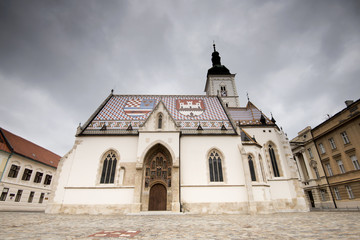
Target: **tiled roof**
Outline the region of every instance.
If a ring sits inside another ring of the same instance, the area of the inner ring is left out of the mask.
[[[139,128],[147,119],[157,104],[162,101],[172,117],[181,130],[197,130],[199,123],[203,130],[221,130],[224,125],[226,129],[233,130],[232,125],[218,98],[216,97],[186,95],[182,96],[172,95],[112,95],[102,108],[94,116],[88,123],[88,125],[84,126],[87,130],[100,130],[105,124],[107,130],[115,130],[119,133],[122,130],[128,129],[129,125],[135,130]]]
[[[11,150],[8,146],[4,137],[1,133],[0,131],[0,150],[10,153],[11,153]]]
[[[44,148],[33,143],[14,134],[2,128],[0,128],[1,133],[2,133],[6,140],[10,145],[14,152],[18,154],[26,157],[31,159],[45,164],[56,168],[57,167],[61,157],[58,155]]]
[[[228,108],[228,111],[232,118],[237,124],[242,125],[262,125],[261,121],[260,120],[262,115],[264,116],[266,124],[269,125],[274,125],[274,123],[261,112],[254,104],[249,101],[246,107],[240,108]]]

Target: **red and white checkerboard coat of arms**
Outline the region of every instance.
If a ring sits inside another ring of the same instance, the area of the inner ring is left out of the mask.
[[[139,99],[136,98],[128,100],[124,108],[124,112],[128,115],[132,117],[140,117],[152,111],[154,107],[156,102],[155,99]]]
[[[176,109],[182,114],[188,116],[198,116],[202,114],[205,110],[205,108],[203,100],[199,99],[178,99],[176,103]]]

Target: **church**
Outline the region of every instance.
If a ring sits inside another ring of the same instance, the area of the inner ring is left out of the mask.
[[[53,192],[45,213],[90,214],[123,214],[153,211],[167,211],[177,213],[211,214],[224,213],[242,213],[246,214],[308,211],[289,143],[285,133],[277,126],[274,118],[267,118],[250,100],[245,107],[240,107],[235,81],[235,74],[231,74],[228,68],[221,64],[221,58],[214,45],[212,56],[212,67],[208,70],[205,86],[206,95],[116,95],[112,91],[84,125],[78,127],[75,142],[72,148],[60,161],[54,182]]]

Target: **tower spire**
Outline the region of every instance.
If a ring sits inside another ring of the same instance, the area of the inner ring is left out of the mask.
[[[220,57],[218,52],[216,50],[215,43],[213,43],[214,52],[212,54],[212,63],[213,67],[216,66],[221,66],[221,57]]]

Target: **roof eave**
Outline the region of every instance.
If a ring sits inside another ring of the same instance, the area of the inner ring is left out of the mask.
[[[86,129],[93,120],[102,109],[107,103],[111,98],[113,96],[113,92],[110,93],[110,94],[102,103],[90,117],[84,124],[81,128],[80,134],[79,132],[78,134],[77,132],[76,137],[78,136],[81,136]]]

